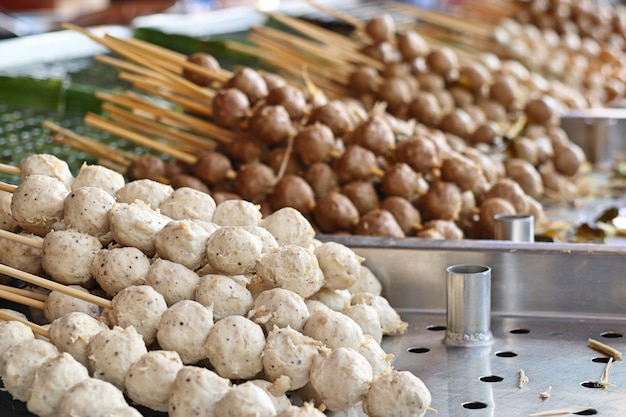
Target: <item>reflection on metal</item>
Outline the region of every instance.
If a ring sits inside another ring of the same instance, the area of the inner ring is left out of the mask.
[[[496,240],[507,240],[517,242],[534,242],[534,216],[525,214],[505,215],[501,214],[494,216],[495,224],[495,236]]]

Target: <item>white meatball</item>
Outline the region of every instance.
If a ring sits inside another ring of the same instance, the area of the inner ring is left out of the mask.
[[[93,317],[98,317],[100,313],[100,309],[98,305],[91,303],[57,291],[51,291],[48,295],[45,301],[44,314],[47,320],[51,322],[71,312],[80,312]],[[68,285],[68,287],[81,292],[90,293],[87,289],[78,285]]]
[[[200,282],[200,277],[195,272],[180,264],[162,259],[156,258],[150,267],[145,277],[146,283],[151,286],[158,292],[162,294],[168,306],[170,306],[182,300],[190,299],[194,299],[195,290]]]
[[[106,329],[106,325],[100,321],[84,313],[77,312],[73,312],[53,321],[49,329],[49,337],[52,343],[56,345],[60,351],[69,353],[78,361],[85,366],[88,366],[88,347],[91,337]]]
[[[45,272],[56,281],[66,285],[73,284],[85,284],[92,278],[91,267],[97,251],[101,249],[102,245],[99,239],[90,235],[70,230],[51,231],[44,237],[43,246],[42,266]]]
[[[91,337],[88,348],[88,352],[89,368],[94,378],[104,380],[114,385],[121,390],[124,390],[124,382],[126,375],[132,364],[138,361],[143,355],[147,353],[147,349],[142,337],[132,325],[126,328],[114,327],[111,329],[106,329]]]
[[[269,396],[276,409],[277,413],[282,411],[284,409],[291,406],[291,401],[287,395],[285,390],[288,389],[288,384],[283,387],[283,380],[289,380],[286,376],[285,378],[279,378],[279,380],[275,382],[271,382],[263,379],[255,379],[248,381],[253,384],[263,389]]]
[[[110,243],[112,237],[110,231],[110,226],[108,217],[108,213],[115,203],[115,198],[101,188],[93,187],[83,187],[74,190],[67,195],[64,202],[64,213],[63,222],[67,228],[71,228],[83,233],[89,234],[96,237],[104,244]]]
[[[160,347],[165,350],[176,351],[184,364],[193,364],[198,362],[205,357],[202,349],[203,345],[213,324],[213,313],[211,307],[206,307],[196,301],[188,300],[183,300],[168,308],[162,315],[158,329],[157,338]]]
[[[276,414],[276,409],[269,395],[266,391],[250,382],[247,382],[240,385],[235,386],[228,391],[217,403],[215,407],[215,417],[274,417]]]
[[[93,165],[83,164],[80,169],[72,185],[72,191],[84,187],[94,187],[101,188],[114,197],[119,189],[120,189],[126,184],[122,174],[113,170],[100,165]]]
[[[224,226],[210,235],[207,241],[206,248],[208,263],[216,270],[222,273],[230,275],[246,274],[252,272],[258,259],[260,258],[263,247],[263,243],[261,239],[242,228],[238,226]]]
[[[0,229],[15,233],[19,231],[19,225],[13,217],[11,211],[11,202],[13,194],[11,192],[0,190]]]
[[[13,398],[24,402],[27,400],[29,391],[33,381],[35,373],[39,367],[49,359],[60,354],[59,350],[51,343],[40,339],[31,339],[16,344],[5,351],[2,355],[2,363],[1,376],[6,390],[11,394]]]
[[[364,259],[356,254],[353,250],[342,244],[330,241],[323,244],[315,248],[315,253],[325,278],[324,286],[330,289],[345,289],[349,288],[356,282],[360,272],[361,263]]]
[[[167,199],[174,191],[170,185],[165,184],[149,179],[139,179],[127,183],[115,193],[116,202],[125,203],[132,203],[139,199],[144,202],[154,209],[157,209],[163,201]]]
[[[130,406],[123,406],[107,412],[101,417],[141,417],[143,416],[137,409]]]
[[[384,297],[367,293],[361,293],[353,296],[352,304],[366,304],[371,306],[378,312],[381,322],[383,335],[392,335],[404,333],[408,327],[408,323],[404,322],[396,311],[391,307],[389,303]]]
[[[132,247],[114,247],[111,249],[103,249],[97,252],[92,263],[91,270],[94,278],[100,286],[108,295],[113,296],[127,287],[146,284],[146,276],[150,267],[150,259],[139,249]]]
[[[317,292],[321,288],[323,281],[323,274],[319,266],[317,259],[312,251],[308,249],[293,245],[287,245],[270,252],[262,255],[257,263],[256,270],[257,276],[264,284],[268,288],[282,288],[290,290],[305,298],[310,296]]]
[[[295,245],[308,248],[312,245],[315,234],[315,230],[306,217],[296,209],[290,207],[286,207],[278,210],[261,220],[260,225],[268,230],[276,239],[279,245]]]
[[[275,326],[280,328],[289,327],[298,331],[302,331],[304,324],[309,317],[308,309],[303,298],[299,295],[292,291],[280,288],[274,288],[260,293],[256,296],[251,310],[248,314],[248,318],[260,325],[268,332]]]
[[[355,349],[362,343],[364,335],[357,323],[347,316],[342,313],[330,309],[326,311],[322,310],[317,311],[311,315],[305,324],[303,332],[306,335],[320,341],[330,348],[349,347]]]
[[[168,309],[164,297],[151,287],[146,285],[129,287],[119,292],[112,300],[112,306],[111,317],[113,324],[124,328],[132,325],[142,336],[146,345],[152,344],[156,339],[156,335],[161,316]]]
[[[320,301],[311,299],[312,298],[307,298],[306,300],[305,298],[305,303],[309,312],[309,317],[314,313],[319,310],[326,311],[332,310],[326,305]]]
[[[27,407],[30,412],[42,417],[51,417],[56,415],[59,403],[64,393],[78,383],[89,378],[89,373],[86,367],[77,361],[69,353],[62,353],[62,354],[48,360],[35,372],[31,388],[28,394]]]
[[[232,379],[249,379],[254,377],[263,369],[262,356],[266,341],[262,328],[252,321],[241,316],[228,316],[214,324],[205,342],[203,349],[207,358],[221,377]]]
[[[8,239],[0,238],[0,263],[22,271],[37,275],[42,274],[42,250],[33,246],[24,244]],[[22,236],[40,243],[44,241],[42,237],[30,234],[19,234]]]
[[[179,263],[192,270],[197,270],[205,264],[207,259],[207,254],[206,250],[208,237],[211,235],[201,224],[188,219],[170,221],[156,236],[155,240],[157,255],[161,258]]]
[[[431,395],[429,391],[422,381],[415,375],[407,371],[393,371],[375,378],[363,401],[363,409],[368,416],[373,417],[402,417],[408,415],[419,417],[424,415],[431,402]]]
[[[280,376],[287,376],[289,379],[289,385],[288,390],[296,390],[306,385],[309,380],[309,373],[314,359],[322,349],[322,343],[305,335],[291,328],[284,328],[280,329],[275,327],[268,335],[262,359],[264,372],[267,378],[271,381],[277,380]]]
[[[260,238],[263,244],[262,253],[268,252],[278,247],[279,245],[275,237],[266,229],[260,226],[242,226],[245,230]]]
[[[344,309],[343,313],[355,321],[361,328],[365,335],[370,335],[377,343],[381,344],[383,336],[381,321],[378,312],[372,307],[366,304],[357,304],[355,305],[351,305]]]
[[[172,219],[153,210],[146,204],[140,201],[131,204],[121,203],[116,203],[109,212],[109,219],[112,236],[115,241],[121,245],[136,247],[151,257],[156,251],[155,239],[157,235]]]
[[[300,407],[293,405],[279,412],[276,417],[323,417],[326,415],[318,409],[311,403],[306,402]]]
[[[131,367],[125,379],[125,384],[128,395],[133,401],[156,411],[168,411],[168,401],[170,392],[177,374],[183,366],[183,364],[178,354],[172,351],[158,350],[149,352],[144,355],[136,362]]]
[[[260,206],[245,200],[233,199],[235,200],[226,200],[217,205],[212,221],[221,226],[237,226],[258,225],[262,217]]]
[[[3,368],[2,355],[10,348],[19,343],[35,339],[35,336],[31,328],[21,322],[15,321],[0,321],[0,372]]]
[[[376,295],[381,295],[382,291],[382,285],[378,279],[374,274],[367,266],[361,265],[358,277],[356,281],[349,289],[352,294],[365,293],[370,293]]]
[[[242,286],[227,276],[216,274],[208,274],[200,278],[200,284],[196,287],[195,296],[195,300],[205,306],[212,306],[214,320],[219,320],[231,315],[245,315],[253,307],[253,300],[252,295],[248,289]]]
[[[187,417],[195,415],[206,417],[215,417],[215,405],[231,387],[231,383],[229,379],[223,378],[216,374],[216,373],[205,368],[190,366],[185,366],[178,371],[170,392],[169,401],[169,417]]]
[[[331,309],[337,311],[342,311],[345,307],[345,306],[350,304],[351,299],[352,295],[346,290],[333,290],[326,287],[323,287],[316,293],[312,295],[309,299],[314,300],[320,301]]]
[[[361,401],[369,388],[373,378],[372,368],[365,358],[354,350],[349,348],[340,347],[328,352],[322,353],[316,357],[311,368],[310,379],[312,387],[329,410],[337,412],[345,410],[355,405]],[[340,377],[337,376],[340,369]]]
[[[101,417],[107,413],[120,408],[128,406],[122,392],[114,386],[108,382],[93,378],[89,378],[78,383],[68,390],[61,398],[58,409],[58,417]]]
[[[10,315],[22,320],[27,321],[29,320],[27,316],[23,313],[19,311],[8,308],[0,308],[0,312],[2,312]],[[5,320],[0,319],[0,323],[1,322]],[[10,320],[8,321],[13,321],[11,320]]]
[[[210,194],[188,187],[182,187],[177,189],[164,200],[160,204],[159,208],[162,214],[166,215],[175,220],[190,219],[197,219],[212,223],[216,207],[216,203]]]
[[[41,175],[30,175],[24,179],[18,187],[14,190],[10,208],[14,219],[25,231],[38,235],[43,236],[51,230],[54,224],[58,222],[62,219],[63,213],[64,201],[69,192],[63,183],[52,177]]]
[[[21,163],[20,168],[21,168],[20,175],[22,179],[35,174],[53,177],[61,182],[69,189],[72,185],[74,178],[70,169],[67,163],[54,155],[48,154],[34,154],[29,156]]]
[[[377,341],[369,335],[365,335],[363,342],[356,350],[371,364],[374,376],[378,376],[388,372],[392,369],[391,365],[394,355],[386,353]]]

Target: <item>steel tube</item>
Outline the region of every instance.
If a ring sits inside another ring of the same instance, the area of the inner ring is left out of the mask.
[[[517,242],[534,242],[534,217],[531,215],[517,214],[515,215],[498,215],[494,216],[495,224],[495,238],[498,240],[505,240]]]

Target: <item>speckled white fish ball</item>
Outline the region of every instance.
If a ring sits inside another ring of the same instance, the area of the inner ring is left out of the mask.
[[[248,314],[248,318],[259,324],[268,332],[275,326],[281,328],[290,327],[295,330],[302,331],[304,324],[309,317],[309,312],[303,298],[294,292],[283,288],[275,288],[260,292],[254,299],[252,308]]]
[[[19,343],[35,339],[35,336],[30,327],[20,322],[11,320],[12,321],[0,321],[0,374],[3,366],[2,355],[11,347]]]
[[[368,416],[373,417],[402,417],[408,415],[419,417],[423,416],[426,412],[431,402],[431,394],[421,379],[410,372],[406,371],[393,371],[382,375],[374,379],[369,390],[363,400],[363,409]]]
[[[312,245],[315,234],[315,230],[306,217],[296,209],[290,207],[286,207],[278,210],[261,220],[260,225],[268,230],[276,239],[280,245],[295,245],[308,248]]]
[[[215,417],[274,417],[276,414],[276,409],[269,395],[265,390],[250,382],[245,382],[230,389],[217,403],[215,409]]]
[[[260,258],[263,247],[263,243],[261,239],[242,228],[238,226],[224,226],[217,230],[207,238],[206,249],[208,263],[216,270],[228,275],[236,275],[249,273],[253,271],[258,259]]]
[[[22,271],[37,275],[42,272],[42,249],[14,241],[10,239],[0,238],[0,263]],[[43,238],[39,236],[30,234],[19,234],[36,242],[43,242]]]
[[[130,246],[138,248],[149,256],[155,255],[156,249],[155,239],[157,235],[171,219],[150,208],[147,204],[141,201],[129,204],[125,203],[116,203],[109,212],[109,218],[111,233],[114,240],[119,244],[125,246]]]
[[[97,252],[103,247],[100,241],[97,237],[71,230],[60,230],[58,231],[52,231],[45,236],[43,242],[42,267],[46,273],[56,281],[66,285],[71,284],[86,284],[92,277],[92,264]]]
[[[350,304],[352,295],[348,290],[333,290],[326,287],[322,287],[318,292],[312,295],[309,299],[319,301],[323,303],[331,309],[337,311],[342,311],[346,306]]]
[[[72,312],[53,321],[50,326],[48,333],[51,341],[61,351],[70,353],[75,359],[85,366],[88,366],[88,350],[89,340],[95,335],[108,328],[105,324],[97,319],[81,312]]]
[[[107,413],[120,408],[128,406],[122,392],[117,388],[111,384],[105,381],[93,378],[89,378],[78,383],[63,394],[59,403],[58,412],[58,417],[101,417]]]
[[[175,220],[190,219],[197,219],[212,223],[216,207],[216,203],[210,194],[188,187],[176,188],[166,199],[162,201],[159,207],[161,213]]]
[[[362,330],[356,322],[342,313],[330,309],[326,311],[320,309],[312,314],[304,325],[303,333],[306,335],[320,341],[330,348],[348,347],[355,349],[362,343],[364,335]]]
[[[113,170],[100,165],[93,165],[83,164],[74,180],[72,187],[72,191],[84,187],[94,187],[101,188],[114,197],[119,189],[121,189],[125,184],[125,180],[122,174]]]
[[[132,247],[114,247],[110,249],[102,249],[96,253],[91,266],[91,271],[94,278],[99,285],[108,295],[113,296],[128,287],[145,284],[147,274],[150,267],[150,259],[139,249]]]
[[[104,244],[110,243],[112,237],[110,231],[110,227],[108,213],[115,203],[115,198],[101,188],[93,187],[82,187],[70,192],[66,197],[64,203],[64,209],[63,222],[66,227],[97,237]]]
[[[19,225],[12,215],[11,210],[11,202],[13,194],[11,192],[0,190],[0,229],[5,230],[11,232],[19,232]]]
[[[376,295],[381,295],[382,291],[382,284],[370,268],[364,265],[361,265],[359,275],[356,281],[348,290],[353,294],[364,293],[368,293]]]
[[[323,417],[326,415],[311,403],[307,402],[300,407],[292,405],[279,412],[276,417]]]
[[[161,258],[181,264],[192,270],[196,270],[202,267],[207,261],[207,241],[211,233],[206,230],[200,223],[187,219],[181,220],[172,220],[162,229],[157,233],[155,242],[157,255]]]
[[[361,271],[360,268],[364,258],[356,254],[353,250],[342,244],[330,241],[320,245],[315,248],[315,254],[325,277],[324,286],[330,289],[346,289],[351,287],[357,280]]]
[[[365,335],[370,335],[379,345],[382,341],[383,335],[380,317],[377,311],[372,307],[366,304],[354,304],[346,307],[343,311],[343,313],[355,321],[361,328]]]
[[[392,369],[391,365],[394,355],[386,353],[378,342],[370,335],[364,335],[363,343],[356,349],[370,364],[372,367],[374,377],[387,373]]]
[[[81,312],[93,317],[99,316],[100,312],[100,307],[97,305],[57,291],[51,291],[46,298],[43,312],[47,320],[51,322],[72,312]],[[68,287],[80,292],[89,293],[89,290],[79,285],[68,285]]]
[[[169,417],[187,417],[195,415],[206,417],[214,417],[216,404],[231,387],[230,379],[222,378],[214,372],[208,369],[194,366],[185,366],[178,371],[170,392],[169,399]]]
[[[131,366],[125,380],[125,384],[128,395],[133,401],[156,411],[168,411],[168,405],[169,395],[178,371],[184,366],[179,356],[176,352],[163,350],[155,350],[147,353]]]
[[[155,341],[159,323],[162,315],[167,309],[167,305],[163,296],[151,287],[146,285],[127,287],[112,298],[112,308],[110,315],[113,324],[124,328],[132,325],[142,336],[146,345],[150,345]]]
[[[22,179],[34,174],[49,176],[55,178],[64,184],[69,190],[74,180],[73,175],[67,163],[54,155],[48,154],[33,154],[23,160],[20,166],[20,176]]]
[[[204,353],[202,348],[210,330],[213,325],[213,313],[211,307],[207,307],[195,301],[189,300],[182,300],[168,308],[163,314],[160,321],[157,333],[157,339],[161,348],[165,350],[176,351],[184,364],[193,364],[198,362],[204,358]]]
[[[139,199],[149,205],[152,209],[157,209],[163,201],[167,199],[175,190],[169,185],[148,179],[140,179],[128,182],[116,192],[115,197],[117,202],[122,203],[132,203]]]
[[[200,282],[195,291],[195,300],[205,306],[212,306],[213,316],[216,321],[232,315],[246,315],[253,305],[253,297],[249,290],[236,282],[231,278],[227,276],[218,274],[208,274],[200,277]]]
[[[159,258],[157,258],[151,264],[145,277],[146,284],[152,287],[163,296],[168,306],[172,305],[179,301],[184,300],[194,299],[196,288],[200,282],[200,278],[197,273],[178,263]]]
[[[401,334],[405,332],[408,326],[408,323],[404,322],[396,310],[391,307],[387,299],[381,296],[368,293],[360,293],[353,296],[352,304],[367,304],[374,308],[378,313],[380,318],[383,335],[390,335]]]
[[[260,210],[260,206],[245,200],[235,199],[233,200],[226,200],[217,205],[213,217],[213,222],[221,226],[237,226],[258,225],[262,218],[262,214]]]
[[[18,187],[14,190],[10,207],[13,218],[25,231],[38,235],[43,236],[51,230],[54,224],[60,221],[63,217],[64,205],[64,201],[69,192],[65,185],[58,180],[52,177],[41,175],[30,175],[22,180]]]

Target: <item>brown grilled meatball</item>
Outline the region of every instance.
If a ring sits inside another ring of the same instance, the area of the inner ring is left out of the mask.
[[[408,112],[408,107],[412,100],[411,88],[405,77],[393,77],[384,79],[381,84],[378,93],[379,99],[387,103],[388,112],[401,117]]]
[[[349,143],[359,145],[374,152],[377,155],[385,156],[395,148],[395,135],[390,124],[385,117],[379,115],[375,115],[359,125],[351,134]]]
[[[398,142],[395,152],[396,159],[400,162],[408,164],[414,171],[427,175],[432,173],[433,169],[438,168],[441,164],[437,149],[433,141],[420,136]]]
[[[459,80],[462,85],[472,91],[479,92],[491,81],[491,76],[489,70],[482,63],[475,61],[464,63],[459,69]]]
[[[516,158],[522,159],[527,161],[533,165],[537,165],[538,161],[539,152],[538,147],[535,141],[529,138],[521,136],[515,139],[512,143],[513,153]]]
[[[439,128],[445,132],[451,133],[462,138],[469,138],[476,128],[475,123],[467,112],[460,108],[455,108],[452,112],[445,114],[439,122]]]
[[[308,165],[318,162],[324,162],[330,159],[331,154],[335,147],[335,139],[332,130],[327,126],[321,123],[316,123],[311,125],[303,127],[294,138],[294,151],[305,164]]]
[[[435,181],[430,187],[428,192],[418,200],[417,204],[424,219],[430,220],[434,219],[453,220],[458,220],[462,206],[462,195],[458,186],[454,183],[442,181]]]
[[[382,179],[381,190],[386,196],[396,196],[401,197],[411,202],[413,202],[428,190],[428,183],[424,180],[423,176],[415,171],[406,163],[399,162],[389,167],[386,171]]]
[[[386,197],[380,204],[379,208],[390,212],[394,217],[404,234],[408,236],[414,234],[416,229],[421,226],[421,216],[418,210],[405,198],[397,196]]]
[[[380,236],[401,238],[406,237],[392,213],[386,210],[379,209],[375,209],[363,216],[358,222],[354,230],[354,234],[358,235],[375,236]]]
[[[165,162],[159,157],[149,154],[143,154],[138,157],[127,167],[126,176],[130,182],[139,179],[149,179],[155,181],[160,181],[165,175]]]
[[[277,74],[269,72],[262,71],[261,74],[266,83],[269,92],[277,88],[285,86],[287,82],[284,78]]]
[[[513,180],[508,178],[501,178],[484,194],[483,199],[485,200],[494,197],[503,198],[511,203],[518,214],[526,214],[528,208],[526,194],[519,184]]]
[[[213,99],[212,105],[213,117],[216,123],[220,126],[229,129],[238,129],[241,122],[247,118],[250,111],[250,102],[246,95],[241,91],[235,88],[226,88],[219,90]]]
[[[516,102],[520,93],[518,84],[512,76],[501,76],[491,84],[489,91],[490,98],[498,102],[506,109],[510,109]]]
[[[344,185],[341,189],[341,193],[347,196],[353,203],[360,215],[362,215],[376,208],[378,204],[378,195],[371,181],[355,181]]]
[[[401,60],[401,56],[398,50],[389,42],[380,42],[378,43],[368,44],[360,48],[360,52],[367,56],[376,60],[383,63],[396,62]]]
[[[419,57],[422,57],[427,55],[430,49],[429,45],[426,41],[420,34],[413,30],[405,30],[397,34],[396,39],[398,49],[405,61],[412,61]]]
[[[501,139],[501,135],[500,130],[498,126],[495,122],[488,122],[478,126],[474,131],[468,138],[468,141],[473,144],[477,144],[482,143],[489,145],[494,145],[498,143]]]
[[[559,117],[558,106],[555,99],[545,95],[544,97],[533,99],[527,102],[524,109],[530,123],[542,125],[556,125],[559,121]]]
[[[268,88],[265,79],[260,73],[253,69],[248,67],[243,67],[236,70],[232,77],[224,84],[224,88],[234,88],[238,89],[246,95],[251,105],[253,105],[258,101],[265,98],[268,93]]]
[[[360,66],[350,74],[349,81],[350,86],[356,93],[369,93],[378,91],[378,86],[381,80],[381,78],[377,70],[370,66]]]
[[[569,143],[568,146],[562,147],[558,149],[554,156],[554,165],[557,171],[566,176],[574,176],[579,170],[581,166],[586,160],[585,154],[579,146],[573,143]]]
[[[209,189],[205,183],[198,178],[194,176],[184,174],[180,174],[171,178],[170,185],[175,189],[186,187],[192,188],[205,193],[209,193]]]
[[[196,163],[194,170],[194,175],[208,185],[213,185],[222,183],[228,180],[230,175],[233,173],[231,162],[228,158],[219,152],[211,151],[200,155]]]
[[[325,197],[330,192],[337,189],[339,182],[335,171],[327,164],[323,162],[318,162],[311,164],[305,173],[304,178],[311,186],[317,198]]]
[[[426,57],[426,62],[430,70],[445,77],[445,76],[458,67],[458,58],[456,54],[452,49],[445,47],[431,50]]]
[[[181,174],[185,174],[192,173],[194,166],[183,162],[179,160],[175,162],[171,162],[165,163],[164,168],[164,174],[165,178],[172,178],[177,175]]]
[[[268,95],[266,98],[266,103],[270,105],[280,105],[284,107],[292,120],[297,121],[301,120],[307,114],[307,103],[305,95],[302,90],[294,86],[287,84],[270,90]]]
[[[489,99],[478,100],[477,104],[483,111],[487,119],[493,122],[505,122],[507,119],[507,112],[503,105],[499,102],[495,100]]]
[[[475,100],[473,93],[466,88],[460,85],[451,85],[448,89],[453,98],[456,107],[459,107],[465,109],[474,104]]]
[[[367,35],[376,43],[389,41],[395,37],[396,27],[395,23],[391,15],[387,14],[382,14],[372,18],[366,22],[364,30]]]
[[[375,154],[369,150],[359,145],[350,145],[344,152],[335,162],[334,167],[335,171],[340,182],[345,184],[352,181],[367,180],[378,174],[378,166]]]
[[[262,162],[272,168],[274,172],[279,173],[283,164],[285,163],[285,155],[288,149],[285,147],[277,147],[266,153],[262,158]],[[302,175],[302,168],[300,163],[295,155],[291,153],[287,162],[284,174]]]
[[[296,130],[286,109],[281,105],[267,105],[256,108],[250,120],[250,132],[263,142],[271,146],[282,144],[290,137],[295,134]]]
[[[534,198],[540,198],[542,195],[544,190],[542,177],[537,170],[532,164],[525,160],[517,158],[512,158],[505,161],[506,176],[518,183],[525,193]]]
[[[441,168],[441,180],[452,182],[458,185],[462,192],[469,190],[477,194],[484,192],[487,187],[487,181],[480,166],[475,162],[465,156],[458,154],[454,154],[443,160]]]
[[[359,220],[359,214],[357,209],[348,197],[336,191],[332,191],[317,201],[314,211],[314,218],[321,231],[325,233],[330,233],[343,231],[348,232],[352,230]]]
[[[273,212],[285,207],[291,207],[306,215],[310,213],[315,206],[315,194],[311,187],[302,177],[294,175],[286,175],[278,181],[275,186],[270,201]]]
[[[422,237],[424,232],[428,233],[428,229],[429,230],[433,229],[440,233],[443,238],[449,240],[459,240],[464,238],[464,232],[459,228],[455,222],[448,220],[431,220],[423,225],[424,229],[418,233],[418,237]]]
[[[220,70],[220,64],[212,55],[201,52],[196,52],[186,57],[188,62],[198,65],[203,68],[213,72],[216,72]],[[213,78],[210,77],[188,68],[183,68],[183,77],[188,80],[200,86],[207,87],[213,83]]]
[[[253,202],[261,202],[271,193],[273,188],[276,183],[276,178],[273,170],[268,166],[259,162],[252,162],[242,166],[238,172],[234,184],[234,191],[244,199]]]
[[[345,104],[338,100],[332,100],[326,104],[315,108],[308,120],[309,125],[314,124],[317,122],[327,125],[332,131],[336,138],[342,137],[354,129],[353,120]]]
[[[494,217],[501,214],[506,215],[511,215],[516,214],[515,208],[508,200],[497,197],[492,197],[485,200],[481,205],[479,214],[480,218],[479,222],[480,228],[480,233],[482,238],[494,238],[495,228],[495,222]]]
[[[438,124],[441,119],[442,115],[441,107],[437,98],[434,94],[426,91],[420,91],[413,99],[409,106],[409,115],[413,117],[418,121],[429,126],[434,126]]]
[[[417,74],[417,79],[420,86],[421,90],[433,93],[445,90],[445,81],[442,75],[429,71]]]
[[[226,145],[224,153],[231,159],[231,161],[237,164],[244,164],[259,160],[265,149],[265,145],[259,140],[250,136],[239,137],[230,143]]]

